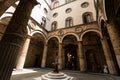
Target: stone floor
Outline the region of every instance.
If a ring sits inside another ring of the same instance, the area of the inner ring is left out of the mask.
[[[53,70],[51,69],[46,69],[34,68],[30,68],[28,69],[20,70],[18,71],[14,70],[11,77],[11,80],[40,80],[41,75],[42,75],[51,71]],[[120,80],[120,76],[118,76],[107,74],[92,73],[81,73],[78,71],[77,71],[64,70],[60,71],[70,76],[74,77],[74,80]]]

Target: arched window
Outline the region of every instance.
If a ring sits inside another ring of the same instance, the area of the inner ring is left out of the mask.
[[[57,23],[58,22],[54,21],[51,26],[51,31],[54,30],[58,29],[57,28]]]
[[[66,27],[74,26],[73,25],[73,19],[70,17],[69,16],[66,20]]]
[[[43,17],[42,18],[41,26],[45,27],[46,25],[46,19],[47,18]]]
[[[48,12],[46,8],[44,8],[44,13],[47,14]]]
[[[53,4],[53,8],[55,8],[59,6],[59,1],[55,1]]]
[[[54,18],[58,16],[58,13],[54,13],[53,16]]]
[[[89,5],[89,3],[87,2],[85,2],[81,4],[82,9],[83,8],[87,8]]]
[[[73,10],[71,8],[67,8],[66,11],[66,13],[69,13]]]
[[[93,16],[91,12],[87,12],[83,14],[83,21],[84,25],[85,23],[89,23],[93,21]]]

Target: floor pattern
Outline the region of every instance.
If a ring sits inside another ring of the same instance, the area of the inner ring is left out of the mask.
[[[32,69],[27,69],[16,71],[15,69],[13,72],[10,80],[41,80],[40,76],[41,78],[41,74],[42,75],[47,73],[53,70],[51,69],[46,69],[34,68],[30,68]],[[81,73],[78,71],[77,71],[64,70],[60,71],[70,76],[74,77],[74,80],[120,80],[120,76],[110,75],[110,74],[96,73]]]

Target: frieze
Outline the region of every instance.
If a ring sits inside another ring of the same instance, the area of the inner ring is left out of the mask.
[[[58,35],[60,36],[64,35],[64,31],[63,30],[59,30],[61,31],[58,31]]]
[[[89,30],[92,29],[92,30],[96,29],[94,30],[99,29],[98,24],[95,22],[92,23],[84,25],[79,25],[72,27],[60,29],[53,31],[49,32],[48,37],[55,35],[57,35],[61,37],[62,36],[65,34],[70,33],[75,33],[79,34],[85,31],[85,30]]]
[[[83,31],[82,27],[76,27],[75,30],[76,33],[79,33]]]

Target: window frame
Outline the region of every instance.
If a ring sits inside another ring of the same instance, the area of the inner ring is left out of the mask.
[[[73,18],[72,17],[68,17],[67,19],[66,17],[65,25],[66,23],[66,27],[70,27],[73,26]]]
[[[46,27],[46,18],[44,17],[42,17],[41,22],[41,26]]]
[[[83,16],[83,22],[84,24],[89,23],[93,21],[93,13],[91,12],[85,12],[87,13],[83,13],[82,18]]]
[[[57,21],[53,21],[55,22],[52,22],[51,27],[51,31],[58,29],[57,28]]]

